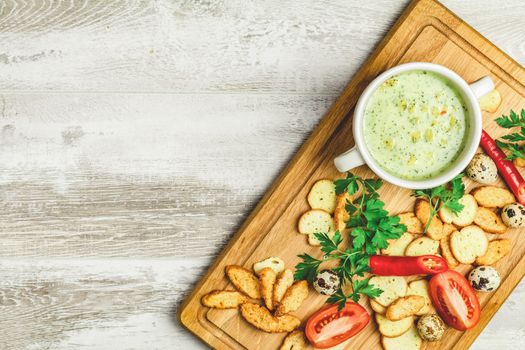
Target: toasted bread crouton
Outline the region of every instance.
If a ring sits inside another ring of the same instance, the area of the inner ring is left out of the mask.
[[[222,309],[235,308],[249,300],[241,293],[236,291],[220,290],[215,290],[203,296],[201,300],[202,305],[212,308]]]
[[[255,327],[263,331],[270,333],[277,333],[290,332],[298,328],[301,322],[299,318],[291,315],[273,316],[267,308],[253,303],[245,303],[240,306],[241,314],[246,321]]]
[[[273,269],[276,274],[278,274],[284,270],[285,264],[283,260],[281,258],[277,257],[270,257],[268,258],[258,262],[253,265],[253,269],[256,274],[259,275],[260,271],[267,267],[269,267]]]
[[[369,284],[384,291],[377,297],[373,299],[384,307],[388,307],[392,302],[398,298],[406,295],[407,289],[407,284],[406,280],[402,277],[396,276],[374,276],[369,280]]]
[[[397,337],[403,334],[410,329],[413,324],[414,320],[413,316],[408,317],[404,319],[396,321],[392,321],[380,314],[376,314],[375,318],[378,325],[379,332],[386,337]]]
[[[463,208],[460,212],[456,213],[444,206],[440,209],[439,214],[442,221],[449,224],[453,224],[462,227],[470,225],[474,220],[477,212],[478,206],[476,200],[471,194],[467,194],[458,200],[459,203],[463,205]],[[438,238],[441,239],[442,237]]]
[[[447,262],[448,267],[452,269],[453,268],[459,265],[459,263],[454,256],[451,250],[450,245],[450,238],[449,236],[441,239],[440,242],[441,253],[443,257]]]
[[[338,195],[336,200],[336,204],[333,216],[334,216],[334,221],[335,229],[341,232],[346,228],[346,223],[349,219],[349,215],[345,208],[348,200],[350,202],[350,195],[346,192],[343,194]]]
[[[369,299],[372,310],[379,314],[384,315],[386,311],[386,307],[383,306],[377,302],[373,299]]]
[[[388,240],[389,245],[386,249],[382,249],[381,252],[383,255],[394,256],[404,256],[406,248],[414,239],[414,235],[410,233],[406,232],[399,238],[397,239]]]
[[[401,297],[389,305],[386,311],[386,316],[389,320],[393,321],[397,321],[407,317],[415,315],[426,305],[425,298],[421,296],[417,295],[407,295],[409,296]]]
[[[313,209],[304,213],[300,218],[298,224],[298,229],[300,233],[308,235],[308,241],[310,245],[318,246],[320,243],[314,235],[314,233],[326,233],[332,236],[335,231],[334,221],[329,213],[323,210],[317,209]]]
[[[294,283],[294,278],[292,270],[286,268],[283,272],[279,274],[275,283],[273,293],[273,303],[276,307],[281,301],[284,295],[288,289]]]
[[[477,257],[475,263],[478,265],[492,265],[494,264],[509,253],[511,249],[511,243],[509,239],[500,239],[498,240],[490,241],[488,245],[488,249],[484,255]]]
[[[461,263],[466,264],[473,264],[477,257],[485,254],[488,247],[488,239],[486,233],[479,227],[472,225],[473,226],[468,226],[462,229],[458,233],[457,231],[452,234],[450,238],[450,242],[451,250],[455,258]]]
[[[308,283],[305,279],[300,281],[296,282],[290,287],[288,289],[284,295],[275,312],[275,316],[281,316],[297,310],[301,305],[308,295]]]
[[[501,208],[507,205],[515,202],[514,196],[511,192],[506,189],[498,187],[492,186],[483,186],[474,189],[470,192],[474,197],[480,206],[490,208],[494,208],[496,207]]]
[[[500,105],[502,101],[501,95],[497,89],[493,89],[493,90],[479,98],[478,101],[481,110],[486,111],[490,113],[494,113],[498,108]]]
[[[442,238],[448,238],[450,235],[452,233],[456,231],[457,231],[457,229],[454,225],[446,223],[443,225],[443,229]]]
[[[334,181],[327,179],[323,179],[316,182],[312,187],[308,195],[307,200],[309,204],[312,209],[321,209],[329,213],[333,213],[336,205],[336,199],[335,186]]]
[[[273,293],[274,285],[276,281],[277,275],[273,269],[269,267],[267,267],[260,271],[259,275],[260,285],[261,291],[260,292],[263,299],[266,305],[269,310],[273,310],[274,307],[273,302]]]
[[[279,349],[280,350],[303,350],[306,346],[306,342],[304,332],[299,330],[295,330],[287,335]]]
[[[497,234],[504,234],[507,230],[507,226],[503,222],[499,215],[489,209],[483,207],[479,207],[475,218],[473,222],[486,232]]]
[[[419,237],[412,241],[407,247],[405,251],[405,255],[408,256],[432,255],[437,255],[439,248],[439,242],[428,237]]]
[[[431,209],[428,201],[418,198],[415,203],[415,214],[418,219],[422,222],[423,226],[427,225],[430,217],[430,213]],[[440,219],[435,215],[430,222],[426,233],[431,237],[441,237],[443,233],[443,224]]]
[[[421,280],[416,280],[409,283],[409,286],[407,291],[407,295],[417,295],[423,297],[425,300],[425,306],[419,310],[415,315],[420,316],[430,313],[435,310],[433,308],[432,302],[430,298],[429,291],[429,284],[427,280],[423,279]]]
[[[424,225],[423,224],[412,212],[407,212],[396,215],[400,218],[400,224],[404,224],[407,228],[406,232],[414,234],[423,234],[424,229]]]
[[[513,161],[514,165],[517,167],[525,167],[525,159],[521,158],[515,158]]]
[[[229,279],[236,288],[243,293],[254,299],[258,299],[261,297],[260,290],[260,284],[258,278],[250,271],[240,266],[236,265],[228,265],[225,269],[227,275]]]
[[[397,337],[391,337],[381,336],[381,342],[384,350],[419,350],[423,342],[417,330],[415,325],[413,324],[406,332],[401,335]]]

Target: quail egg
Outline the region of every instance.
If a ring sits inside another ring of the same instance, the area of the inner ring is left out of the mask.
[[[313,282],[313,286],[315,290],[321,294],[326,295],[333,295],[339,288],[340,284],[340,280],[337,274],[330,270],[320,270],[317,274]]]
[[[446,327],[443,321],[438,315],[434,314],[428,314],[423,316],[418,320],[417,324],[417,328],[420,335],[422,339],[426,340],[431,342],[440,340],[442,337],[446,328]]]
[[[499,274],[495,268],[488,266],[480,266],[473,269],[468,275],[468,279],[472,286],[476,291],[487,292],[491,292],[498,288],[501,280]]]
[[[522,205],[517,203],[513,203],[504,207],[501,214],[502,219],[505,224],[510,227],[516,228],[525,226],[525,207]]]
[[[469,164],[466,169],[466,173],[468,177],[475,181],[479,183],[486,184],[490,184],[494,183],[497,179],[498,175],[496,166],[493,160],[488,156],[482,153],[476,153],[473,158]]]

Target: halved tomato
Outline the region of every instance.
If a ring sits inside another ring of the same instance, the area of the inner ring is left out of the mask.
[[[463,275],[453,270],[450,270],[434,275],[429,283],[430,295],[432,302],[438,313],[448,325],[458,330],[464,331],[473,327],[477,324],[480,318],[480,305],[477,297],[470,284]]]
[[[353,302],[347,302],[342,310],[338,310],[338,305],[330,305],[319,310],[308,319],[305,330],[306,336],[311,343],[316,348],[323,349],[332,347],[343,342],[358,333],[368,324],[370,317],[365,308],[358,304]]]

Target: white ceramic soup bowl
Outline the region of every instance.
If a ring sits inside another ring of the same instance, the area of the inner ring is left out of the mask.
[[[372,171],[385,181],[398,186],[411,189],[425,189],[435,187],[450,181],[458,174],[465,169],[477,150],[482,132],[482,115],[477,99],[494,89],[494,84],[491,78],[487,76],[469,85],[466,81],[453,71],[441,65],[423,62],[414,62],[396,66],[382,73],[369,84],[360,97],[355,107],[353,119],[353,134],[356,146],[333,159],[338,171],[344,172],[366,163]],[[411,180],[399,177],[387,172],[372,157],[365,142],[363,121],[366,107],[369,99],[379,86],[394,75],[413,70],[423,70],[433,72],[447,78],[457,89],[467,105],[469,129],[467,133],[464,148],[454,162],[444,171],[431,178],[420,180]]]

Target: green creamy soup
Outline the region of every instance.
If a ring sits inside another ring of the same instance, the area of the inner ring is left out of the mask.
[[[446,78],[428,71],[417,70],[402,73],[387,80],[371,96],[365,109],[364,122],[364,137],[367,148],[380,167],[398,177],[411,180],[419,180],[431,178],[445,171],[457,158],[463,149],[468,131],[468,112],[465,102],[456,87]]]

